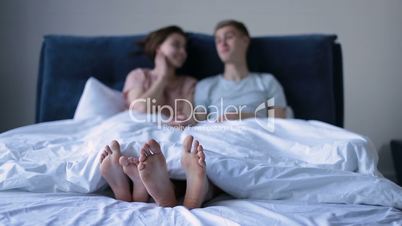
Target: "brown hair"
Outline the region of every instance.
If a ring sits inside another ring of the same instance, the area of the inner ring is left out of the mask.
[[[187,38],[185,33],[180,27],[173,25],[171,26],[164,27],[152,32],[143,40],[137,43],[138,44],[143,48],[143,52],[149,57],[152,59],[156,58],[155,57],[157,48],[172,34],[175,33],[179,34],[186,38]]]
[[[241,22],[235,20],[229,19],[231,20],[224,20],[220,22],[215,26],[214,33],[216,33],[216,31],[222,28],[227,26],[231,26],[238,30],[240,32],[244,35],[248,37],[250,37],[247,27]]]

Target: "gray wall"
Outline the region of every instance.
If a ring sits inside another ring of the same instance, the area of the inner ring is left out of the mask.
[[[34,119],[36,85],[40,46],[44,34],[105,35],[115,35],[143,33],[170,24],[177,24],[190,31],[211,33],[216,22],[222,19],[235,18],[246,23],[252,35],[265,35],[311,33],[334,33],[338,35],[344,51],[345,125],[346,129],[365,135],[373,140],[380,153],[380,169],[388,177],[393,178],[393,166],[389,148],[389,141],[393,138],[402,138],[402,99],[397,97],[402,93],[398,90],[402,84],[402,1],[398,0],[379,1],[375,0],[334,0],[282,0],[274,1],[258,0],[254,1],[234,0],[205,1],[185,0],[157,1],[142,0],[138,1],[80,0],[63,1],[59,0],[28,1],[18,0],[1,0],[0,5],[0,23],[1,28],[0,45],[0,99],[2,107],[0,113],[0,132],[13,128],[33,123]]]

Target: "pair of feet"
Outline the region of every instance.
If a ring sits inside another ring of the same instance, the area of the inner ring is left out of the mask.
[[[101,174],[112,189],[116,199],[124,201],[147,202],[150,195],[158,205],[165,207],[172,207],[177,205],[177,200],[175,195],[174,186],[169,177],[165,158],[158,143],[152,139],[145,144],[141,149],[139,158],[135,157],[121,156],[120,146],[117,141],[112,141],[111,146],[107,145],[101,155],[100,164]],[[187,185],[183,205],[190,209],[200,207],[210,192],[209,182],[206,175],[205,162],[205,157],[202,145],[190,135],[184,140],[181,164],[186,173]],[[133,185],[132,191],[130,191],[130,184],[129,180],[131,180]]]

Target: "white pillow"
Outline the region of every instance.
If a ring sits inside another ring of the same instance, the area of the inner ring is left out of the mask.
[[[84,119],[88,118],[101,116],[102,117],[109,117],[118,113],[125,110],[125,103],[124,98],[122,93],[116,90],[110,88],[99,81],[95,78],[91,77],[87,81],[82,95],[78,104],[77,108],[75,112],[74,119]]]

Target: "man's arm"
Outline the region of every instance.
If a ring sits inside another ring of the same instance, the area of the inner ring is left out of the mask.
[[[228,113],[224,114],[219,117],[218,116],[217,122],[220,122],[230,120],[242,120],[250,118],[257,117],[255,114],[256,113],[248,112],[236,112],[232,113]],[[282,118],[286,118],[286,108],[280,107],[269,107],[267,111],[267,117]]]
[[[285,119],[286,117],[286,108],[282,107],[268,107],[267,110],[268,117],[279,118]]]
[[[235,120],[242,120],[255,117],[255,113],[247,112],[235,112],[231,113],[227,113],[223,114],[222,115],[218,117],[216,121],[219,122]]]

